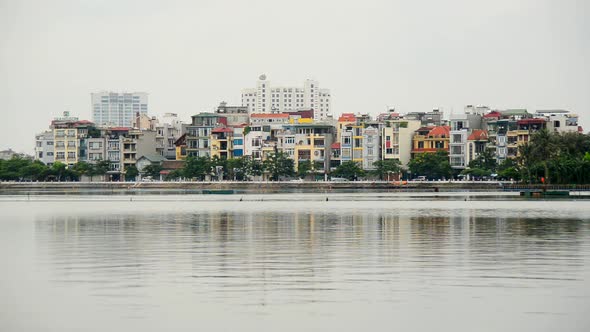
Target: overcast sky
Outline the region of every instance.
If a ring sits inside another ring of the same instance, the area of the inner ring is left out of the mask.
[[[466,104],[483,104],[494,108],[567,109],[579,114],[587,132],[590,126],[590,1],[505,0],[385,1],[258,0],[240,1],[206,0],[184,1],[138,1],[108,0],[50,1],[0,0],[0,147],[33,153],[35,133],[45,130],[52,118],[67,110],[83,119],[90,119],[90,92],[104,90],[149,92],[150,116],[174,111],[187,121],[192,114],[210,110],[223,100],[233,104],[239,103],[241,88],[254,87],[258,76],[264,72],[273,85],[301,85],[306,78],[313,78],[332,91],[333,113],[352,112],[380,113],[390,106],[401,111],[427,111],[438,106],[448,113],[461,111]]]

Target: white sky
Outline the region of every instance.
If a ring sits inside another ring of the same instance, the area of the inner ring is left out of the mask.
[[[45,130],[52,118],[67,110],[83,119],[90,119],[90,92],[103,90],[149,92],[150,116],[175,111],[187,122],[194,113],[211,110],[223,100],[233,104],[240,103],[240,89],[254,86],[258,76],[265,72],[272,84],[301,85],[306,78],[318,79],[321,86],[332,89],[334,113],[351,112],[380,113],[390,106],[401,111],[427,111],[435,107],[457,112],[467,104],[482,104],[497,108],[568,109],[579,114],[586,131],[590,128],[590,23],[590,1],[507,0],[383,1],[258,0],[240,1],[214,0],[176,1],[110,1],[106,0],[50,1],[0,0],[0,148],[33,153],[35,133]]]

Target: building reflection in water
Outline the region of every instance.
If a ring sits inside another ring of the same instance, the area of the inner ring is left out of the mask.
[[[400,215],[394,211],[364,211],[352,214],[332,212],[240,212],[232,211],[181,213],[53,217],[36,220],[36,237],[39,258],[49,271],[53,282],[72,284],[89,284],[92,295],[105,296],[115,294],[133,297],[145,295],[142,290],[158,284],[180,292],[189,292],[200,299],[214,302],[230,299],[244,304],[309,303],[325,301],[344,301],[338,290],[354,290],[361,299],[365,295],[354,285],[384,283],[392,287],[407,288],[403,281],[422,278],[444,283],[463,282],[471,277],[511,273],[534,275],[557,273],[571,273],[584,264],[580,254],[581,237],[589,235],[589,225],[580,220],[556,220],[519,218],[481,217],[468,209],[460,213],[432,216],[417,213]]]

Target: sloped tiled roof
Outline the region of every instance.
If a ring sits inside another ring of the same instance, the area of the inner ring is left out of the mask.
[[[228,132],[232,132],[234,131],[230,128],[224,127],[218,127],[220,128],[216,128],[212,130],[212,133],[219,133]]]
[[[186,161],[180,160],[164,160],[161,165],[163,169],[168,170],[180,169],[184,166],[185,162]]]
[[[143,155],[139,157],[138,160],[144,158],[150,161],[151,162],[161,162],[167,160],[166,158],[160,155]]]
[[[501,115],[501,113],[497,111],[493,111],[489,113],[484,115],[483,118],[499,118]]]
[[[443,136],[444,135],[445,137],[449,137],[450,131],[450,126],[435,126],[428,134],[428,136],[439,137]]]
[[[487,140],[488,138],[488,134],[486,130],[474,130],[468,138],[468,140],[476,141],[483,140]]]
[[[338,122],[352,122],[356,121],[356,116],[352,113],[342,113],[338,120]]]

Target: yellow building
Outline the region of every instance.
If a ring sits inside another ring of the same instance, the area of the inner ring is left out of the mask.
[[[450,126],[430,126],[428,127],[422,127],[417,130],[416,131],[412,139],[412,159],[416,154],[425,153],[433,153],[441,150],[449,152],[450,130]]]
[[[78,153],[79,149],[78,130],[75,128],[53,128],[54,140],[54,152],[55,162],[60,162],[68,165],[72,165],[77,163],[79,158]]]
[[[186,134],[184,134],[175,141],[176,153],[176,160],[186,160],[187,156],[187,155]]]
[[[212,130],[211,135],[210,155],[212,159],[213,158],[228,159],[233,158],[233,129],[225,127],[220,127]]]

